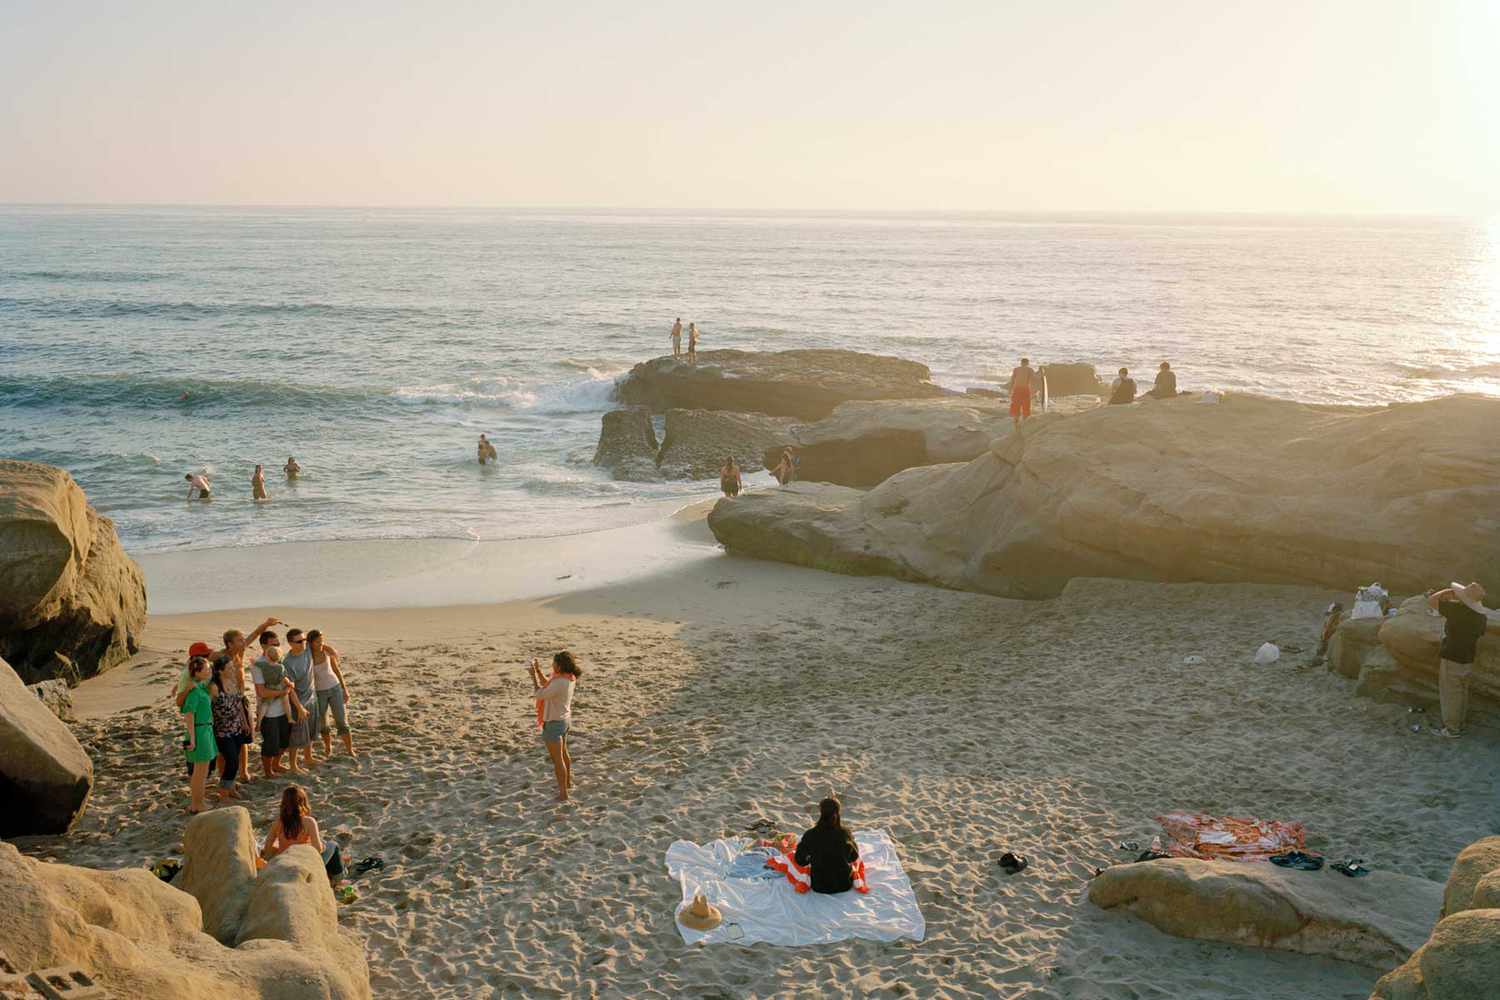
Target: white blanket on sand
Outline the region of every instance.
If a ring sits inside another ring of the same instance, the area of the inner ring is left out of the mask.
[[[675,922],[686,943],[768,943],[791,946],[827,943],[855,937],[887,941],[907,937],[919,942],[925,937],[925,924],[911,884],[900,863],[894,844],[884,830],[865,830],[854,836],[866,869],[869,893],[848,892],[835,895],[798,892],[784,876],[771,880],[735,878],[727,874],[736,857],[755,842],[747,838],[720,839],[703,846],[684,840],[675,841],[665,853],[668,873],[679,880],[684,905],[700,892],[723,913],[723,923],[709,932],[699,932]]]

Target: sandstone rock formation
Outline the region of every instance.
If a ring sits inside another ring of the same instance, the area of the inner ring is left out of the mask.
[[[71,690],[65,680],[54,679],[28,685],[28,689],[58,718],[66,722],[73,718],[73,704]]]
[[[664,435],[655,461],[664,479],[716,479],[725,457],[734,456],[745,473],[755,471],[762,455],[767,449],[786,441],[795,423],[791,418],[719,411],[671,409],[666,412]]]
[[[1105,909],[1124,908],[1166,933],[1189,938],[1278,949],[1338,959],[1385,970],[1406,961],[1423,942],[1440,906],[1442,887],[1427,880],[1380,871],[1354,880],[1325,869],[1315,872],[1291,871],[1266,863],[1171,859],[1109,867],[1089,883],[1089,901]]]
[[[1377,984],[1371,1000],[1474,1000],[1481,997],[1500,996],[1500,907],[1500,837],[1489,837],[1470,845],[1459,854],[1444,891],[1443,917],[1434,927],[1428,940],[1401,966],[1382,978]]]
[[[28,689],[5,661],[0,659],[0,839],[26,835],[66,833],[84,811],[93,783],[93,764],[69,728]]]
[[[259,939],[228,949],[201,930],[202,918],[195,898],[162,882],[144,868],[105,871],[37,861],[23,856],[10,844],[0,844],[0,895],[7,903],[0,911],[0,940],[18,968],[35,969],[66,965],[84,968],[114,996],[177,1000],[364,1000],[372,996],[362,947],[353,933],[338,929],[326,879],[319,885],[301,879],[311,863],[297,851],[317,857],[311,848],[294,848],[266,869],[279,887],[296,880],[304,889],[268,899],[266,907],[285,907],[285,915],[262,923],[288,927],[287,939]]]
[[[173,881],[173,886],[197,898],[202,914],[204,931],[224,944],[234,946],[244,923],[252,889],[257,879],[257,850],[250,814],[243,806],[210,810],[190,819],[185,830],[183,847],[184,865]]]
[[[1434,706],[1438,705],[1438,663],[1443,624],[1441,617],[1430,611],[1424,595],[1417,595],[1401,602],[1394,616],[1381,619],[1348,620],[1341,624],[1329,646],[1329,669],[1356,680],[1356,695]],[[1479,642],[1470,682],[1470,720],[1500,721],[1500,614],[1492,617],[1490,630]]]
[[[649,411],[642,407],[632,407],[606,412],[602,418],[601,436],[592,464],[608,468],[616,478],[628,481],[650,481],[660,478],[655,465],[658,445]]]
[[[625,404],[645,406],[657,414],[672,409],[723,410],[816,420],[828,416],[837,404],[851,400],[934,398],[951,394],[930,382],[928,367],[915,362],[845,350],[798,350],[775,352],[716,351],[700,352],[696,366],[667,356],[636,365],[616,389],[617,398]]]
[[[47,679],[71,663],[78,675],[66,677],[71,683],[117,664],[136,652],[146,617],[146,598],[143,574],[120,546],[112,523],[89,507],[83,492],[66,471],[37,463],[0,460],[0,653],[28,683]]]
[[[805,485],[799,490],[758,491],[717,505],[708,521],[716,536],[731,551],[853,573],[878,573],[1016,597],[1056,595],[1070,577],[1097,576],[1173,581],[1284,583],[1344,588],[1373,578],[1410,593],[1457,575],[1478,579],[1500,593],[1500,440],[1485,429],[1500,424],[1500,400],[1472,395],[1378,408],[1327,407],[1234,396],[1217,405],[1189,402],[1096,408],[1074,416],[1038,415],[970,463],[907,469],[867,492]]]

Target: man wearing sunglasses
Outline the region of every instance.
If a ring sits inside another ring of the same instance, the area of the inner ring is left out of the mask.
[[[289,628],[286,633],[288,650],[282,659],[282,665],[287,679],[293,687],[292,701],[294,705],[316,706],[316,698],[312,654],[301,629]],[[291,769],[296,773],[299,769],[297,759],[299,751],[303,757],[302,766],[309,771],[313,769],[313,744],[317,736],[318,715],[309,708],[290,724]]]

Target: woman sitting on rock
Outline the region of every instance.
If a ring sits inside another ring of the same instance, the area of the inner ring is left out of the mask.
[[[828,894],[842,893],[854,889],[854,864],[860,859],[853,835],[842,825],[839,802],[833,798],[825,798],[820,803],[820,817],[816,825],[805,833],[799,842],[794,855],[796,863],[810,868],[811,891]]]
[[[338,843],[331,839],[325,842],[320,834],[317,822],[311,815],[307,795],[299,785],[291,784],[283,792],[279,813],[266,839],[261,855],[268,861],[295,845],[304,844],[314,847],[321,855],[331,884],[337,887],[344,870]]]

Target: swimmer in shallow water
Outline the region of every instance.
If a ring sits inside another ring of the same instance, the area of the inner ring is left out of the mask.
[[[267,501],[271,499],[268,494],[265,487],[264,474],[262,465],[257,464],[253,473],[251,481],[253,494],[253,499],[257,501]]]
[[[486,434],[481,433],[477,447],[478,455],[478,461],[481,466],[497,460],[497,452],[493,445],[487,438]]]
[[[184,479],[189,483],[189,487],[187,499],[191,500],[196,499],[207,500],[211,499],[211,484],[205,475],[188,473]]]
[[[289,482],[295,480],[300,473],[300,466],[296,461],[294,457],[289,455],[288,459],[283,468],[286,478]]]

